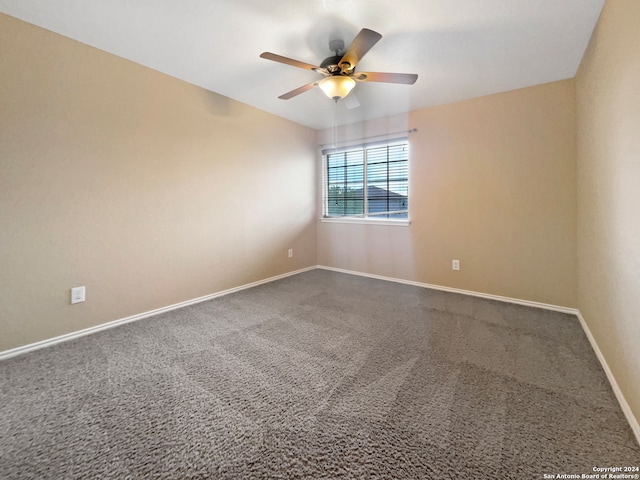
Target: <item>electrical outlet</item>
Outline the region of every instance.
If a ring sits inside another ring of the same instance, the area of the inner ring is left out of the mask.
[[[452,260],[452,270],[460,270],[460,260],[454,260],[456,259]]]
[[[71,289],[71,304],[82,303],[80,302],[85,302],[85,297],[86,291],[85,286],[81,286],[79,287],[75,287]]]
[[[289,249],[288,250],[288,257],[291,258],[293,257],[293,249],[291,248]]]

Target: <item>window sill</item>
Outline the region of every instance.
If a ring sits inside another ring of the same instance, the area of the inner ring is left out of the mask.
[[[357,217],[321,217],[320,221],[324,223],[332,223],[355,224],[380,225],[391,226],[410,226],[411,221],[407,219],[400,219],[396,220],[388,219],[361,218]]]

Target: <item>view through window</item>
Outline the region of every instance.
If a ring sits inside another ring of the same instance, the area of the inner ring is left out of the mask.
[[[378,143],[335,150],[325,152],[325,217],[348,217],[398,219],[408,219],[408,155],[409,145],[406,139],[390,142]]]

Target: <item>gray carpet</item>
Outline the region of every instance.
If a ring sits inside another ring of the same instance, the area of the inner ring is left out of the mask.
[[[569,315],[320,270],[316,270],[0,362],[0,476],[4,479],[452,479],[537,479],[547,475],[592,473],[595,466],[640,465],[640,450],[577,319]]]

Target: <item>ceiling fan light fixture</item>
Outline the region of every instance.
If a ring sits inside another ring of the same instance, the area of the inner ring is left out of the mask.
[[[319,82],[319,86],[328,97],[335,100],[345,98],[353,88],[356,82],[352,78],[342,75],[334,75],[325,78]]]

